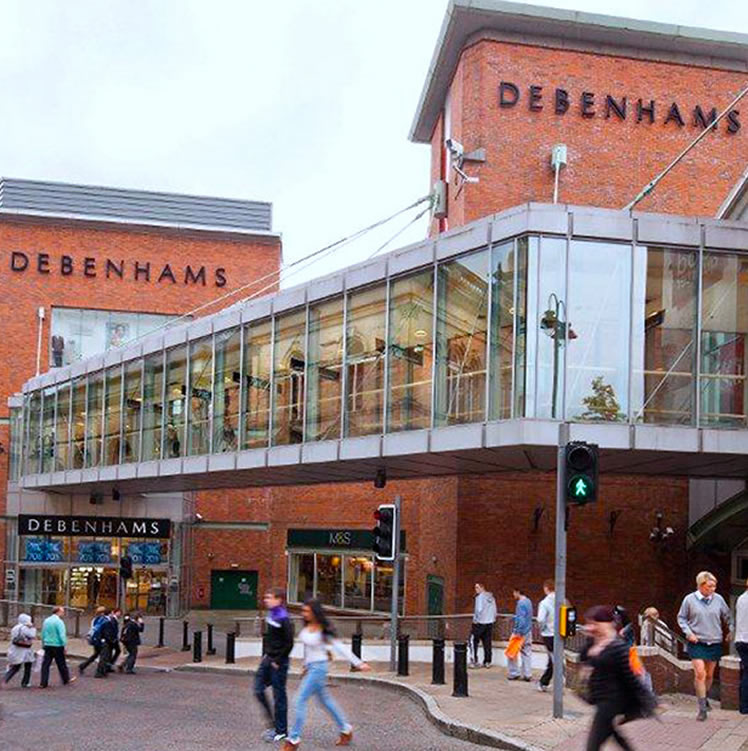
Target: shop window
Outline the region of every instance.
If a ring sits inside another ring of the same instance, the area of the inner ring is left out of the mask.
[[[693,422],[694,408],[698,272],[698,252],[691,250],[636,246],[634,250],[632,348],[632,414],[634,422],[681,425],[689,425]]]
[[[384,398],[384,360],[386,333],[386,285],[378,285],[349,294],[347,298],[345,406],[345,436],[359,436],[381,433],[383,428]]]
[[[394,569],[393,563],[387,562],[377,561],[374,570],[374,610],[381,612],[389,612],[391,608],[392,592]],[[401,560],[400,568],[398,600],[399,612],[404,614],[404,594],[405,586],[404,567]]]
[[[50,358],[51,367],[60,367],[123,345],[149,333],[177,319],[177,316],[167,315],[53,307],[51,321]]]
[[[162,457],[162,423],[164,412],[164,395],[163,391],[164,359],[164,354],[160,352],[144,357],[143,383],[144,387],[143,396],[143,420],[142,461],[157,460]]]
[[[306,310],[302,309],[291,313],[279,316],[274,319],[275,330],[273,360],[273,424],[272,445],[282,445],[302,442],[303,434],[306,316]]]
[[[38,536],[25,536],[21,538],[21,553],[20,560],[31,563],[60,563],[68,560],[70,552],[70,538],[62,537]]]
[[[187,350],[185,345],[167,351],[166,355],[167,365],[166,388],[166,409],[164,447],[164,458],[178,458],[184,454],[185,421],[186,383],[186,365]]]
[[[64,569],[22,568],[20,572],[19,597],[20,602],[29,602],[50,605],[65,605],[68,571]]]
[[[210,453],[210,420],[212,400],[213,378],[212,336],[190,343],[190,388],[188,442],[188,455],[203,455]]]
[[[123,450],[121,460],[125,463],[140,461],[140,434],[142,410],[142,360],[135,360],[125,364],[124,369],[123,400]]]
[[[484,250],[442,265],[438,268],[435,414],[434,419],[437,426],[483,421],[485,417],[487,338],[489,291],[489,252]]]
[[[342,607],[342,555],[331,555],[317,554],[316,597],[324,604],[333,607]]]
[[[342,386],[343,332],[343,299],[340,297],[309,307],[308,380],[306,402],[307,407],[306,430],[306,440],[322,440],[337,439],[340,435],[340,421]]]
[[[238,448],[240,399],[240,338],[240,328],[215,333],[215,379],[213,389],[213,453],[218,453],[234,451]]]
[[[345,555],[344,560],[344,580],[343,607],[347,609],[364,610],[370,610],[372,606],[372,580],[373,562],[370,556],[353,556]]]
[[[290,555],[289,583],[288,590],[290,601],[298,603],[303,603],[314,596],[314,578],[315,556],[313,553],[303,554],[295,553]]]
[[[389,308],[389,381],[387,433],[431,427],[431,375],[433,351],[433,294],[434,272],[429,270],[391,281]]]
[[[244,330],[244,382],[243,407],[244,421],[243,448],[254,448],[268,446],[271,395],[270,391],[272,360],[272,325],[269,320],[247,325]]]
[[[701,357],[700,368],[701,424],[707,426],[745,428],[748,420],[748,379],[747,375],[748,355],[746,344],[748,333],[748,258],[735,254],[706,252],[703,258]]]

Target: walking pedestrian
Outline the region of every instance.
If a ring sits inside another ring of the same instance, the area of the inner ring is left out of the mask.
[[[598,751],[611,736],[624,751],[633,751],[633,747],[621,733],[615,722],[617,716],[624,715],[626,720],[651,716],[655,708],[655,699],[633,673],[629,664],[629,649],[618,633],[618,626],[613,608],[606,606],[597,606],[590,609],[585,616],[587,631],[591,638],[584,647],[581,654],[581,661],[592,668],[588,686],[587,700],[596,707],[586,746],[586,751]]]
[[[264,594],[264,605],[267,610],[266,621],[266,634],[263,643],[263,656],[256,675],[254,687],[255,695],[266,714],[270,726],[263,733],[262,738],[269,742],[285,740],[288,732],[287,721],[287,699],[286,684],[289,665],[289,658],[294,642],[294,629],[285,606],[285,591],[275,587]],[[266,689],[272,685],[273,699],[272,709],[266,697]]]
[[[643,646],[656,646],[656,626],[660,618],[659,612],[655,607],[651,606],[645,609],[639,618],[640,624],[640,644]]]
[[[124,614],[122,630],[120,640],[125,648],[127,655],[125,659],[118,667],[119,672],[124,672],[128,674],[134,674],[138,651],[141,640],[140,634],[144,631],[144,623],[141,616],[132,617],[128,614]]]
[[[78,669],[81,674],[99,657],[102,648],[101,631],[101,626],[105,618],[107,611],[105,607],[99,606],[96,610],[87,635],[87,640],[94,652],[85,660],[79,664]]]
[[[682,603],[677,617],[679,625],[689,643],[688,652],[693,666],[695,692],[698,699],[698,721],[707,720],[707,713],[711,708],[707,697],[712,685],[715,669],[722,655],[722,643],[724,639],[723,626],[732,631],[732,620],[730,611],[724,599],[716,593],[717,579],[713,574],[707,571],[701,571],[696,578],[697,589],[686,596]]]
[[[478,651],[479,641],[483,646],[483,667],[490,668],[492,663],[492,644],[493,628],[497,613],[496,601],[492,593],[486,590],[482,583],[475,583],[475,594],[474,613],[471,633],[472,639],[472,656],[471,667],[476,668],[480,666],[478,659]]]
[[[636,640],[636,636],[634,626],[625,608],[619,604],[614,607],[614,613],[619,631],[619,636],[630,648],[635,646]]]
[[[533,612],[531,600],[519,588],[515,588],[512,593],[516,603],[516,607],[513,625],[512,637],[522,638],[522,643],[517,656],[508,658],[508,680],[517,680],[521,679],[528,682],[532,680],[532,628]]]
[[[117,646],[118,633],[117,622],[112,616],[111,611],[106,611],[103,619],[98,626],[98,632],[100,640],[100,649],[98,663],[95,678],[105,678],[113,670],[114,656],[114,647]]]
[[[36,629],[33,625],[32,617],[22,612],[18,617],[16,625],[11,629],[10,642],[7,653],[8,665],[4,677],[4,684],[9,683],[16,673],[23,669],[23,675],[21,681],[21,686],[27,689],[30,685],[32,669],[35,658],[33,642],[36,637]]]
[[[44,653],[41,670],[40,688],[47,688],[49,680],[49,675],[51,664],[54,660],[64,686],[77,680],[70,676],[66,661],[65,650],[67,643],[66,627],[63,619],[64,613],[64,608],[58,605],[51,615],[43,621],[41,637]]]
[[[299,636],[304,646],[304,675],[296,699],[294,725],[284,745],[284,751],[296,751],[300,743],[301,734],[305,722],[308,702],[315,695],[334,720],[339,730],[339,736],[334,745],[345,746],[350,745],[353,735],[353,730],[337,704],[330,695],[327,688],[328,656],[331,652],[336,653],[351,663],[355,668],[365,671],[371,670],[369,665],[358,658],[339,640],[319,601],[313,598],[302,607],[302,614],[305,624]]]
[[[110,672],[113,671],[115,665],[121,654],[121,649],[119,645],[119,640],[120,620],[122,616],[122,610],[119,608],[114,608],[111,612],[109,617],[112,623],[114,633],[113,642],[111,646],[110,667]]]
[[[738,598],[736,604],[735,646],[741,662],[739,697],[739,709],[741,714],[748,714],[748,580],[746,580],[746,590]]]
[[[555,584],[553,580],[549,579],[543,583],[543,589],[545,596],[538,605],[537,619],[539,626],[540,634],[547,652],[547,666],[538,684],[538,690],[542,692],[546,691],[553,677],[553,660],[555,625]]]

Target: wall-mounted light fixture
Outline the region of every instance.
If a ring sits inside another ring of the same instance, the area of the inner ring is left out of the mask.
[[[545,507],[541,506],[537,506],[534,510],[533,515],[533,532],[538,532],[539,528],[540,521],[542,517],[545,512]]]
[[[624,512],[621,510],[614,510],[609,513],[608,524],[609,522],[609,535],[613,535],[615,527],[620,516]]]
[[[674,528],[670,526],[663,526],[663,513],[659,510],[656,514],[656,525],[651,529],[649,537],[650,541],[660,543],[664,542],[675,534]]]

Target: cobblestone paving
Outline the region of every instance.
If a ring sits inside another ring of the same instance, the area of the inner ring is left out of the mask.
[[[36,688],[22,690],[16,681],[0,693],[4,719],[0,724],[0,747],[5,751],[100,751],[106,748],[122,751],[212,750],[232,751],[273,748],[258,739],[264,725],[246,677],[199,675],[187,673],[141,673],[135,676],[113,675],[103,681],[86,675],[69,687],[61,687],[57,674],[53,669],[50,688],[43,691]],[[339,684],[330,689],[355,726],[354,746],[360,749],[383,751],[474,751],[480,747],[445,736],[427,720],[420,707],[410,700],[373,686]],[[316,704],[310,710],[303,746],[304,751],[333,748],[336,733],[331,721]],[[289,693],[292,701],[299,682],[290,680]]]

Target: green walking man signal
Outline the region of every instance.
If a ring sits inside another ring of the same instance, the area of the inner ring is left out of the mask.
[[[567,444],[565,452],[566,466],[566,499],[569,504],[583,505],[597,500],[598,488],[598,446],[581,441],[572,441]]]

